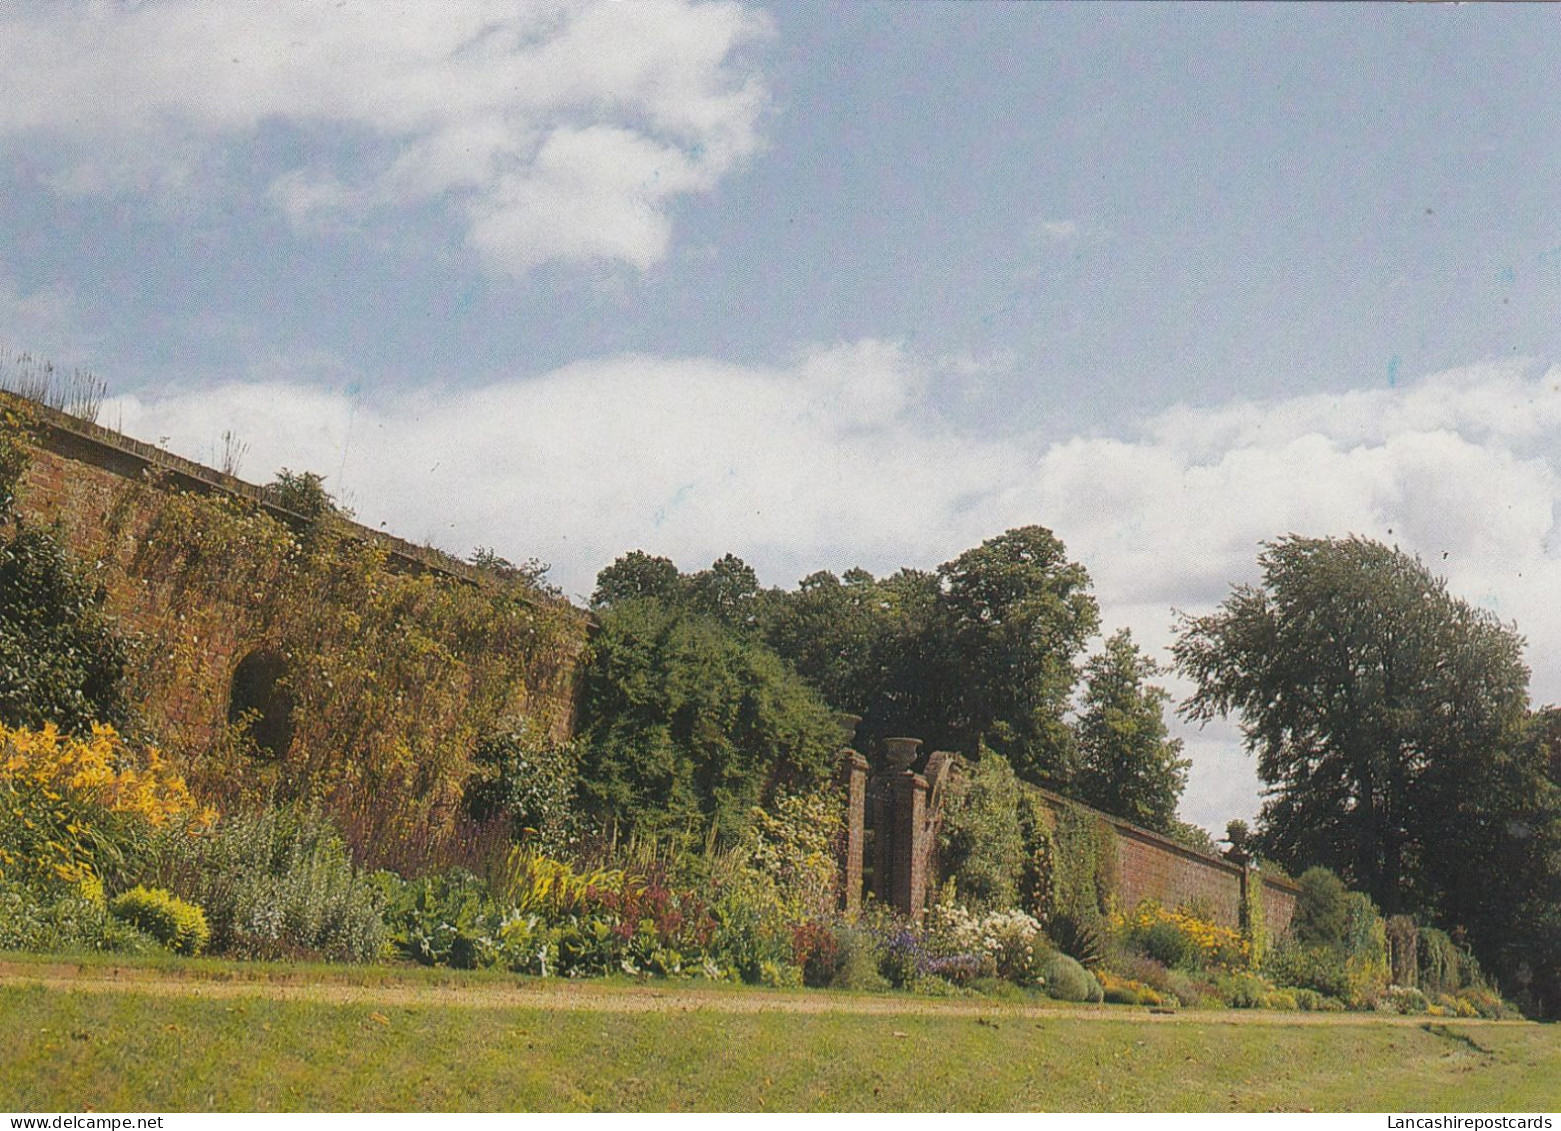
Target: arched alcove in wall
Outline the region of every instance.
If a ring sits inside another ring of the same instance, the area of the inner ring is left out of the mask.
[[[293,700],[286,686],[287,663],[280,653],[265,648],[246,655],[235,668],[231,682],[228,721],[234,726],[248,723],[248,732],[259,754],[278,759],[287,753],[293,738]]]

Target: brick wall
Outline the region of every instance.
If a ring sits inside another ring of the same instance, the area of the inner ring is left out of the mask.
[[[927,777],[909,772],[868,777],[865,760],[854,751],[842,751],[841,772],[847,813],[842,864],[845,881],[844,906],[855,909],[862,883],[861,833],[865,809],[875,834],[874,893],[913,918],[920,915],[928,889],[937,882],[936,842],[943,788],[959,760],[938,751],[927,757]],[[1193,903],[1208,909],[1220,925],[1239,928],[1244,883],[1263,883],[1262,902],[1269,938],[1279,938],[1287,929],[1294,912],[1297,889],[1293,883],[1184,846],[1164,836],[1042,790],[1036,791],[1054,812],[1074,805],[1104,822],[1114,836],[1116,872],[1112,889],[1121,907],[1129,910],[1147,898],[1171,908]]]
[[[296,529],[308,521],[279,506],[261,488],[103,428],[28,402],[20,402],[34,423],[31,460],[18,489],[18,512],[30,523],[54,526],[77,558],[98,575],[105,586],[106,608],[141,645],[130,688],[131,696],[165,747],[176,752],[202,750],[226,723],[233,670],[246,653],[269,642],[273,625],[265,594],[238,603],[204,593],[195,598],[170,579],[138,565],[137,550],[153,522],[162,490],[239,497]],[[566,738],[572,730],[576,666],[587,622],[579,615],[579,642],[572,655],[554,670],[540,671],[516,707],[540,720],[555,737]],[[483,584],[483,576],[467,564],[369,528],[350,524],[354,536],[385,549],[387,567],[396,572],[432,573],[462,584]],[[158,654],[147,654],[146,640],[178,641],[180,646]]]
[[[1117,870],[1114,890],[1122,908],[1130,909],[1145,899],[1152,899],[1172,909],[1183,903],[1198,903],[1211,910],[1217,923],[1234,928],[1239,926],[1244,868],[1222,857],[1207,855],[1113,816],[1088,809],[1106,823],[1114,832]],[[1278,938],[1286,931],[1293,915],[1298,888],[1292,883],[1254,871],[1248,873],[1250,882],[1263,883],[1262,902],[1269,937]],[[1045,790],[1040,792],[1052,809],[1074,803]]]

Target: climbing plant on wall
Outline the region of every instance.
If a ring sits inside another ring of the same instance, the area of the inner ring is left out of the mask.
[[[29,463],[27,439],[30,422],[23,407],[0,404],[0,520],[6,523],[0,538],[0,724],[38,728],[50,722],[73,734],[89,734],[95,722],[123,727],[130,721],[125,692],[126,650],[113,622],[103,611],[103,594],[97,578],[72,558],[53,529],[21,521],[13,512],[17,486]]]
[[[136,639],[129,666],[134,697],[146,702],[194,700],[186,715],[170,711],[168,745],[183,756],[193,788],[226,805],[259,798],[320,800],[345,826],[359,854],[372,858],[374,844],[450,835],[479,737],[504,717],[541,713],[544,730],[570,708],[555,684],[584,646],[584,619],[565,603],[544,598],[523,580],[486,577],[474,580],[394,568],[386,548],[323,507],[299,530],[245,498],[179,492],[154,482],[125,484],[106,517],[98,557],[120,573],[125,587],[146,589],[161,607],[181,610],[152,624]],[[209,662],[213,649],[231,649],[235,663],[253,648],[277,657],[276,689],[291,706],[290,743],[260,759],[247,716],[212,736],[211,720],[224,717],[229,689],[223,671]],[[234,609],[244,611],[244,637],[235,636]]]
[[[1263,895],[1263,877],[1256,870],[1247,873],[1242,892],[1242,901],[1239,911],[1239,925],[1242,936],[1247,943],[1253,965],[1261,964],[1267,952],[1269,943]]]
[[[1094,927],[1100,923],[1114,892],[1117,866],[1115,837],[1110,825],[1101,816],[1073,803],[1064,803],[1057,810],[1053,829],[1054,853],[1053,895],[1054,915]]]

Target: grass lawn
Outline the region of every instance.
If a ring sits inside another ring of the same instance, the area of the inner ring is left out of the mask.
[[[1155,1016],[1133,1007],[1078,1009],[960,999],[950,1001],[661,985],[561,984],[441,971],[110,959],[69,962],[8,956],[0,964],[0,1110],[526,1109],[713,1110],[884,1109],[1549,1111],[1561,1106],[1561,1025],[1220,1012]]]

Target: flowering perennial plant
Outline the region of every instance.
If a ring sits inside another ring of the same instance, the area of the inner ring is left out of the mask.
[[[154,747],[135,753],[110,726],[94,726],[90,737],[69,737],[50,724],[38,730],[0,728],[0,858],[0,877],[22,882],[70,885],[98,891],[103,859],[123,842],[155,829],[205,830],[216,821],[215,811],[197,805],[181,777],[171,769]]]
[[[1036,918],[1018,910],[994,911],[978,917],[959,904],[944,904],[931,909],[928,914],[928,934],[931,945],[943,955],[972,955],[991,964],[997,975],[1021,985],[1038,985],[1042,983],[1040,968],[1049,950],[1041,924]]]
[[[1144,900],[1129,914],[1114,912],[1109,919],[1112,930],[1134,947],[1171,966],[1192,969],[1238,971],[1250,969],[1252,965],[1252,945],[1239,931],[1221,926],[1183,910],[1169,910],[1152,900]]]

